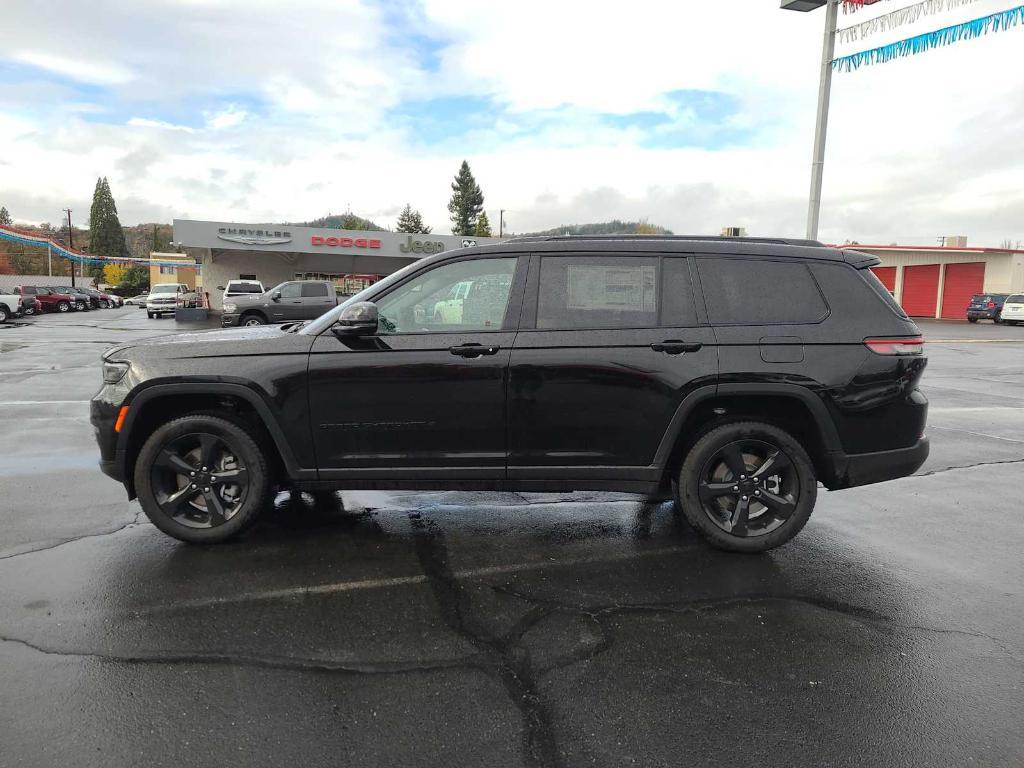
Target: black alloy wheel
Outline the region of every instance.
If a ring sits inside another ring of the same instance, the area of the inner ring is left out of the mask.
[[[760,440],[739,440],[727,444],[712,455],[704,464],[699,482],[699,496],[704,511],[710,520],[724,531],[735,536],[762,536],[778,528],[792,515],[799,499],[799,485],[792,460],[779,447]]]
[[[772,425],[758,422],[733,422],[711,429],[697,440],[685,458],[676,484],[677,502],[690,523],[715,546],[733,551],[758,552],[773,548],[789,540],[803,527],[813,510],[817,491],[813,465],[805,450],[789,433]]]
[[[219,416],[204,414],[194,414],[176,419],[160,427],[148,438],[139,455],[135,468],[135,480],[140,502],[149,519],[165,533],[184,541],[215,544],[238,534],[255,520],[268,499],[269,475],[264,452],[242,426]]]

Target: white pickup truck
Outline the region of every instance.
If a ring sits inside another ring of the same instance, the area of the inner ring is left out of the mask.
[[[23,311],[21,302],[22,296],[13,292],[12,294],[8,288],[0,288],[0,323],[3,323],[13,317],[20,317]]]

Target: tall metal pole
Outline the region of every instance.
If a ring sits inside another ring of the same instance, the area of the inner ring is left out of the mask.
[[[499,238],[503,236],[503,219],[504,209],[499,209]]]
[[[48,276],[52,277],[52,247],[49,242],[47,246],[48,256]]]
[[[67,214],[68,228],[68,238],[69,250],[73,248],[73,236],[71,218],[72,209],[64,209]],[[71,260],[71,286],[75,288],[75,264],[74,260]]]
[[[826,0],[826,16],[822,52],[817,111],[806,234],[807,239],[816,240],[818,235],[823,172],[832,71],[837,23],[839,0]]]

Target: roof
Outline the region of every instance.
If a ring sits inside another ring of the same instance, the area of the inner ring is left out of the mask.
[[[706,236],[628,235],[606,235],[602,236],[570,235],[514,238],[500,244],[481,246],[456,252],[446,251],[439,256],[446,257],[464,253],[559,252],[572,251],[630,253],[705,253],[797,258],[848,263],[858,268],[879,264],[877,256],[843,248],[825,246],[816,241],[760,238],[726,238]]]

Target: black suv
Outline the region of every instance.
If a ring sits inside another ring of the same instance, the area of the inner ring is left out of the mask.
[[[104,472],[123,483],[158,528],[186,542],[219,542],[246,529],[279,486],[311,491],[352,488],[465,489],[536,491],[609,490],[673,498],[692,525],[718,547],[747,552],[774,548],[800,531],[814,507],[818,481],[835,490],[914,473],[927,458],[926,400],[917,387],[926,364],[920,332],[870,270],[876,257],[801,241],[640,236],[526,238],[427,257],[382,280],[314,321],[162,337],[109,350],[103,357],[103,385],[90,404]]]

